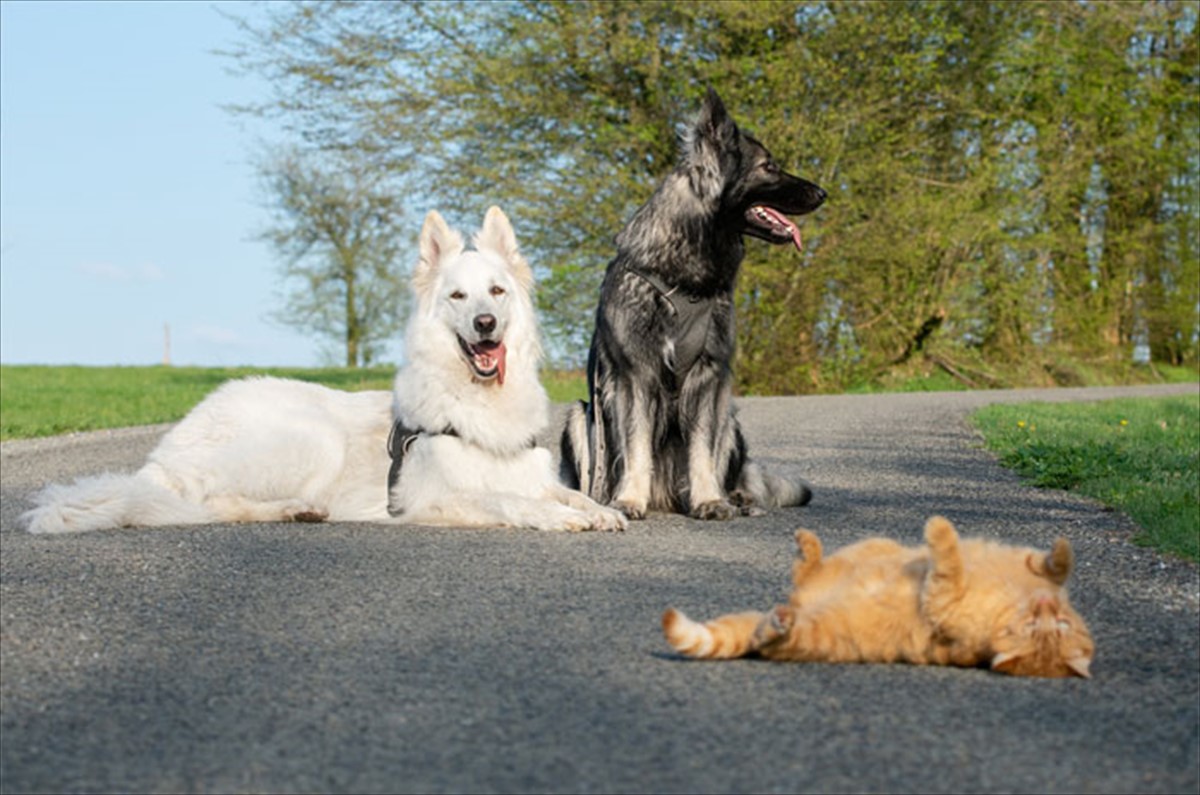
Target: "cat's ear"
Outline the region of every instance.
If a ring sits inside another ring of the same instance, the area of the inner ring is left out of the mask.
[[[1066,665],[1074,674],[1083,678],[1091,678],[1090,669],[1091,658],[1080,656],[1066,660]]]
[[[992,659],[990,663],[990,668],[995,671],[1010,674],[1014,674],[1022,656],[1021,652],[1013,651],[997,653]]]
[[[1059,536],[1050,552],[1040,557],[1030,554],[1027,558],[1027,566],[1034,574],[1044,577],[1061,586],[1066,582],[1073,568],[1073,551],[1068,540]]]
[[[1017,651],[1001,652],[994,656],[990,663],[990,668],[994,671],[1012,675],[1021,675],[1018,671],[1021,661],[1025,655]],[[1084,678],[1091,678],[1090,669],[1090,658],[1082,655],[1068,659],[1065,663],[1072,674]],[[1045,672],[1039,675],[1047,675]]]

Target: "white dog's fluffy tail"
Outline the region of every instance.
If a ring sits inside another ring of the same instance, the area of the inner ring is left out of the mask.
[[[106,474],[78,479],[71,485],[51,484],[32,498],[36,507],[23,514],[22,519],[30,533],[56,533],[79,532],[127,526],[151,526],[181,524],[198,524],[214,521],[211,513],[202,506],[185,500],[177,494],[151,480],[135,475]]]

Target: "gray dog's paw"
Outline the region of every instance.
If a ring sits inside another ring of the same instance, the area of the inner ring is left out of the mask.
[[[727,500],[721,499],[702,503],[692,509],[691,517],[702,520],[728,520],[738,513],[738,509]]]
[[[630,520],[641,520],[645,518],[646,514],[646,505],[637,505],[631,502],[622,500],[618,500],[611,503],[611,507],[625,515]]]

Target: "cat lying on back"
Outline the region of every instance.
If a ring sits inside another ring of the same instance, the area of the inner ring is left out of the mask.
[[[1073,554],[1067,539],[1058,538],[1049,554],[981,539],[960,540],[951,522],[936,515],[925,524],[925,546],[905,547],[889,539],[871,538],[844,548],[824,559],[819,539],[807,530],[797,531],[798,556],[793,567],[794,590],[788,603],[766,613],[750,612],[727,615],[702,624],[668,608],[661,621],[668,641],[677,651],[694,658],[729,659],[755,653],[771,660],[842,662],[901,662],[990,668],[1010,675],[1047,677],[1088,676],[1095,645],[1083,620],[1070,606],[1064,586],[1072,568]]]

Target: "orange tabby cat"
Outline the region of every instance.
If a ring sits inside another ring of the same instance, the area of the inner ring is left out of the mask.
[[[994,670],[1019,676],[1087,677],[1095,646],[1083,620],[1070,606],[1063,586],[1071,571],[1074,556],[1067,539],[1058,538],[1049,554],[977,538],[960,541],[952,523],[936,515],[925,524],[925,546],[906,547],[887,539],[869,539],[844,548],[825,559],[817,536],[803,529],[796,534],[799,554],[793,568],[794,589],[789,603],[769,611],[732,614],[701,624],[670,608],[662,616],[666,638],[677,651],[695,658],[728,659],[755,653],[773,660],[844,662],[896,662],[966,666],[988,665]]]

